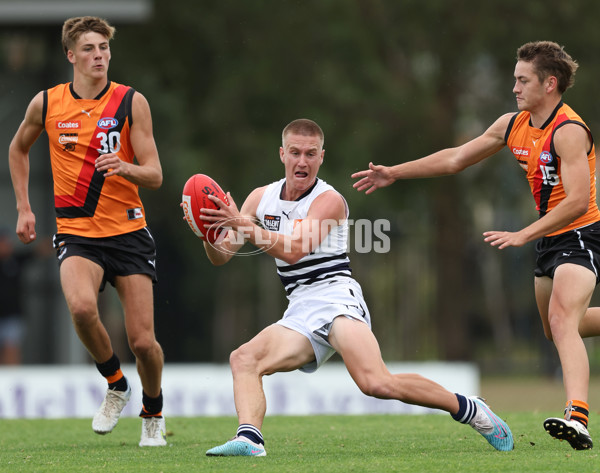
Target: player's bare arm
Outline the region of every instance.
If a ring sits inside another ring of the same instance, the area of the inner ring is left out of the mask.
[[[217,198],[211,199],[217,203],[223,210],[222,214],[230,215],[221,219],[229,222],[236,222],[241,226],[252,228],[253,223],[256,219],[256,210],[267,186],[256,189],[250,193],[244,202],[240,211],[238,211],[237,206],[230,193],[227,193],[227,198],[229,202],[228,206]],[[243,247],[246,242],[246,235],[250,232],[244,231],[237,231],[232,227],[223,238],[218,238],[215,243],[204,242],[204,247],[208,257],[212,264],[218,266],[225,264]],[[209,224],[216,222],[220,218],[206,215],[207,209],[203,209],[203,213],[202,218]]]
[[[117,175],[125,178],[137,185],[154,190],[159,188],[162,183],[162,170],[156,145],[153,135],[151,112],[148,102],[142,94],[135,92],[132,101],[132,122],[130,132],[130,139],[135,155],[138,164],[125,162],[120,159],[118,153],[110,153],[99,156],[95,164],[98,171],[103,173],[106,178]]]
[[[444,149],[419,159],[392,166],[386,166],[369,164],[369,169],[352,174],[351,178],[360,179],[352,186],[359,191],[364,191],[369,194],[380,188],[388,186],[397,180],[432,177],[455,174],[481,161],[497,152],[505,146],[504,137],[509,121],[513,114],[504,114],[480,136],[458,147]]]
[[[336,191],[326,191],[314,200],[304,220],[298,222],[292,235],[283,235],[266,230],[255,223],[255,219],[249,217],[242,213],[237,213],[233,207],[225,209],[218,198],[212,196],[208,197],[220,206],[220,210],[205,209],[206,216],[202,218],[213,223],[227,219],[232,222],[232,226],[235,231],[244,235],[247,241],[259,248],[264,248],[267,254],[291,264],[296,262],[314,250],[323,240],[334,225],[339,225],[346,217],[346,208],[344,200]]]
[[[23,121],[19,127],[9,147],[9,166],[17,204],[18,218],[16,231],[19,239],[24,243],[29,243],[35,240],[36,236],[35,225],[35,216],[30,205],[28,189],[29,179],[29,150],[43,130],[44,126],[42,121],[43,99],[43,92],[39,92],[32,100],[28,107]]]
[[[590,174],[587,154],[591,146],[591,141],[587,132],[582,126],[575,124],[567,124],[557,130],[554,136],[554,142],[556,153],[561,159],[561,176],[566,196],[553,210],[523,229],[517,232],[492,231],[484,232],[484,241],[501,249],[511,246],[521,246],[528,242],[535,240],[564,227],[585,213],[588,208],[590,196]]]

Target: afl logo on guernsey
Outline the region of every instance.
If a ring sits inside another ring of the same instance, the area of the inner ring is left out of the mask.
[[[552,154],[548,151],[543,151],[540,155],[539,159],[542,163],[546,164],[550,163],[553,159]]]
[[[104,117],[97,121],[97,126],[102,129],[108,130],[109,129],[115,128],[118,124],[118,120],[116,118],[112,117]]]

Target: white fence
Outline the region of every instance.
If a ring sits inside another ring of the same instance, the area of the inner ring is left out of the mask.
[[[107,385],[93,365],[38,365],[40,366],[0,367],[0,418],[40,418],[91,417],[102,401]],[[441,412],[395,401],[375,399],[364,395],[355,385],[342,364],[332,362],[320,368],[316,373],[306,374],[301,372],[279,373],[264,378],[264,389],[267,399],[267,415],[363,414],[377,413],[402,414],[417,414]],[[194,364],[166,364],[163,375],[164,412],[166,416],[235,416],[233,399],[231,374],[228,365]],[[469,395],[479,395],[479,371],[473,363],[457,363],[426,362],[422,363],[388,363],[391,373],[418,373],[436,381],[451,391]],[[141,408],[141,386],[134,365],[124,365],[122,369],[132,385],[132,399],[123,412],[123,416],[137,416]]]

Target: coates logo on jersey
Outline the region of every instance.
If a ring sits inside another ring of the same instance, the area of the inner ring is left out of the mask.
[[[552,162],[553,158],[552,154],[548,151],[543,151],[540,155],[539,159],[541,163],[547,164],[551,162]]]
[[[57,121],[56,124],[56,129],[67,130],[81,129],[81,121],[79,120],[70,120],[66,121]]]
[[[97,126],[102,129],[108,130],[114,128],[118,125],[118,121],[116,118],[112,117],[104,117],[97,121]]]
[[[513,153],[515,157],[528,157],[530,156],[531,152],[530,148],[522,147],[513,147],[512,149],[512,153]]]

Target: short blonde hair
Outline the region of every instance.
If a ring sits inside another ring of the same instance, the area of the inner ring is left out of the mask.
[[[321,142],[322,147],[324,143],[324,134],[320,126],[315,122],[311,120],[307,119],[296,119],[287,125],[284,129],[282,133],[282,142],[285,141],[286,136],[291,133],[304,136],[315,136],[319,138]]]
[[[75,17],[67,19],[63,24],[62,33],[62,43],[65,54],[74,47],[75,44],[81,35],[87,32],[95,32],[100,34],[107,38],[110,41],[113,37],[116,29],[105,20],[99,17],[85,16],[83,17]]]

